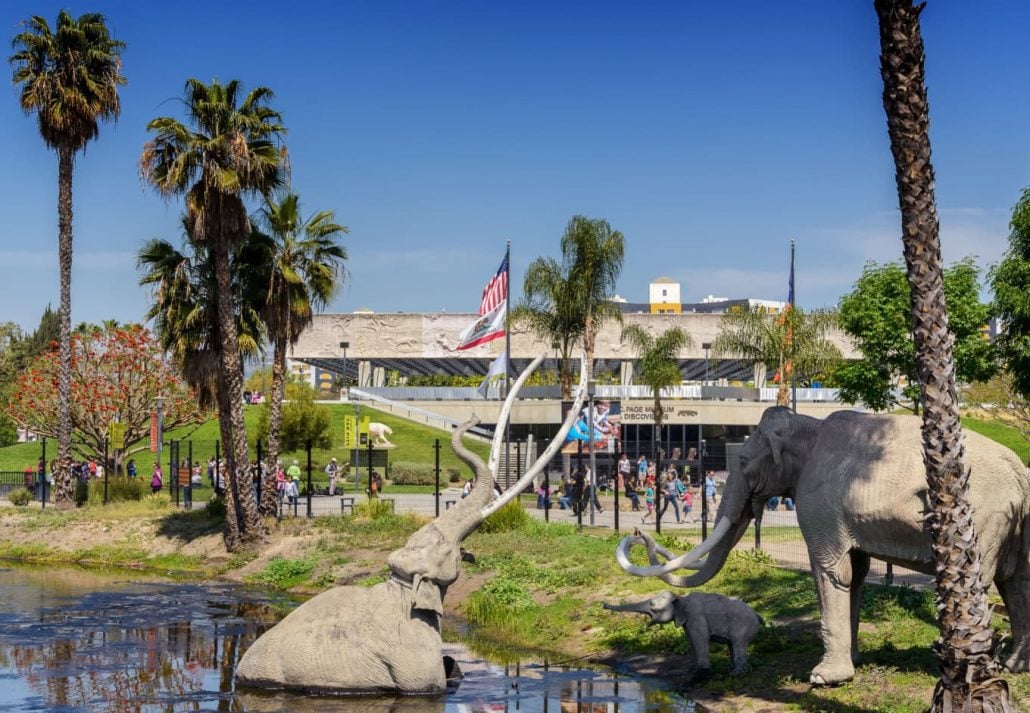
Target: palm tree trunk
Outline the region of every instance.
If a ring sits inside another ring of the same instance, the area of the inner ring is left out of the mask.
[[[233,460],[230,447],[233,442],[230,409],[227,390],[223,384],[223,379],[219,374],[217,394],[219,417],[219,426],[226,462],[228,466],[224,468],[219,464],[219,474],[222,479],[226,516],[224,539],[227,550],[231,552],[237,551],[242,543],[240,534],[242,514],[239,505],[235,478],[230,477]]]
[[[59,198],[58,203],[59,225],[59,267],[60,297],[59,320],[59,350],[60,366],[58,378],[59,396],[58,421],[58,465],[55,475],[55,505],[60,508],[70,508],[74,506],[74,486],[71,470],[71,438],[72,434],[71,383],[71,273],[73,249],[72,244],[72,189],[74,154],[71,148],[61,147],[59,151]]]
[[[932,705],[933,711],[1014,711],[1005,681],[1000,678],[985,588],[980,576],[980,553],[968,498],[968,470],[963,463],[964,451],[955,382],[952,338],[948,328],[929,136],[928,104],[924,80],[924,51],[919,21],[922,5],[912,6],[912,0],[875,0],[881,39],[881,72],[884,83],[883,99],[894,160],[902,221],[902,235],[911,293],[917,363],[924,403],[923,430],[924,455],[932,510],[926,520],[936,561],[937,609],[941,636],[935,646],[941,670]]]
[[[243,376],[232,296],[228,250],[231,236],[224,235],[222,226],[216,225],[214,230],[208,232],[217,288],[216,302],[219,327],[222,338],[220,353],[222,385],[228,402],[222,406],[228,410],[232,441],[225,444],[230,463],[226,479],[227,492],[232,488],[238,500],[236,504],[239,511],[239,541],[235,545],[261,540],[264,534],[250,475],[245,423],[243,416]],[[219,209],[232,210],[231,206],[221,205],[235,198],[226,199],[213,189],[206,192],[205,214],[217,220]],[[227,500],[227,517],[233,516],[233,511],[229,509]]]
[[[275,479],[277,463],[279,458],[282,405],[284,397],[284,390],[287,340],[284,334],[275,340],[272,373],[271,396],[269,404],[269,422],[267,468],[268,476],[262,488],[260,510],[263,515],[275,516],[277,508],[277,494],[275,488]]]

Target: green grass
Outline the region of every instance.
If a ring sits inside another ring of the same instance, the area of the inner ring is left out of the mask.
[[[394,430],[389,440],[397,446],[389,452],[390,462],[409,461],[433,464],[435,456],[433,444],[436,439],[441,440],[440,459],[443,485],[447,483],[447,467],[461,468],[463,473],[472,474],[455,456],[449,446],[449,435],[442,431],[408,421],[362,405],[362,415],[369,415],[372,421],[382,423]],[[180,459],[185,459],[189,453],[189,442],[192,441],[193,460],[201,462],[206,485],[206,462],[215,452],[215,443],[221,439],[218,420],[213,419],[194,429],[180,429],[166,433],[166,440],[182,439],[180,447]],[[333,427],[333,448],[312,450],[313,479],[321,484],[328,481],[323,469],[331,457],[335,457],[341,462],[345,462],[348,456],[342,446],[343,417],[354,413],[353,404],[318,404],[330,411]],[[27,465],[35,466],[41,454],[41,443],[23,443],[0,449],[0,471],[23,471]],[[256,459],[256,432],[260,406],[245,406],[244,412],[251,458]],[[149,479],[155,457],[148,449],[130,456],[136,460],[139,477]],[[486,460],[489,452],[489,444],[466,438],[466,446]],[[303,469],[306,465],[306,452],[296,451],[281,455],[284,464],[296,458]],[[56,441],[47,439],[47,460],[56,456]],[[196,490],[195,499],[203,500],[210,496],[210,487]],[[169,453],[167,445],[162,455],[167,477],[167,465]]]
[[[1007,447],[1016,452],[1026,465],[1030,461],[1030,443],[1017,429],[998,421],[988,421],[966,417],[961,419],[963,427],[983,435]]]

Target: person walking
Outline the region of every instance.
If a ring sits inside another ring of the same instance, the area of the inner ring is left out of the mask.
[[[714,522],[715,518],[716,490],[716,485],[714,479],[714,472],[709,469],[706,473],[704,483],[704,492],[706,500],[709,506],[709,511]]]
[[[163,486],[163,474],[159,463],[155,462],[153,466],[153,469],[151,481],[151,485],[152,495],[160,492]]]
[[[655,486],[654,479],[649,476],[645,482],[645,500],[646,512],[641,521],[642,524],[646,524],[648,519],[654,514],[655,506]]]
[[[327,474],[329,483],[328,492],[329,496],[334,496],[339,470],[336,458],[334,456],[326,466],[325,471]]]
[[[680,497],[676,485],[677,479],[674,471],[665,473],[663,485],[663,491],[664,501],[661,510],[658,514],[658,521],[663,517],[670,504],[673,506],[676,522],[680,524],[680,518],[679,501]]]
[[[297,459],[293,459],[289,467],[286,472],[288,479],[287,490],[288,499],[291,504],[295,504],[299,498],[299,488],[300,484],[301,470]]]

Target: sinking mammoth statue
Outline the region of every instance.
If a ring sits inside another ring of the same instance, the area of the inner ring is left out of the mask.
[[[765,411],[757,428],[741,449],[739,469],[729,475],[712,536],[698,548],[678,557],[644,537],[650,551],[648,567],[631,563],[628,550],[642,538],[624,538],[615,555],[625,571],[638,576],[656,576],[674,586],[691,587],[703,584],[717,574],[753,518],[761,518],[764,503],[771,497],[789,495],[795,499],[797,518],[807,547],[821,606],[824,657],[811,673],[812,684],[836,684],[852,678],[858,657],[857,635],[862,586],[872,557],[931,575],[935,572],[931,544],[922,524],[929,507],[919,418],[839,411],[820,421],[777,406]],[[969,494],[981,555],[981,575],[985,583],[996,583],[1011,620],[1012,644],[1004,664],[1012,672],[1030,671],[1030,486],[1023,465],[1012,451],[978,434],[965,431],[965,464],[970,467]],[[688,577],[674,573],[683,569],[698,570]]]
[[[338,694],[398,693],[403,694],[431,694],[445,692],[447,674],[441,648],[440,623],[446,591],[461,573],[461,543],[489,515],[523,490],[558,450],[585,396],[585,373],[581,377],[575,405],[555,439],[523,477],[500,498],[494,499],[492,483],[502,436],[519,388],[544,359],[542,355],[519,377],[504,404],[494,436],[489,466],[462,445],[462,435],[479,421],[474,418],[453,432],[451,445],[457,457],[474,469],[477,479],[470,495],[413,534],[405,546],[388,556],[389,579],[370,588],[348,586],[330,589],[301,605],[261,637],[247,651],[237,667],[237,681],[243,685]]]
[[[710,651],[710,642],[724,643],[730,646],[732,664],[731,675],[741,675],[747,671],[747,646],[762,627],[762,619],[745,603],[737,599],[713,593],[695,593],[679,596],[665,590],[651,598],[637,602],[618,604],[603,603],[603,607],[611,611],[640,613],[650,616],[652,625],[674,621],[676,625],[682,627],[689,640],[696,670],[694,675],[700,679],[711,674]]]

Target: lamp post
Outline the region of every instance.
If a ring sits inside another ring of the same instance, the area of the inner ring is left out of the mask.
[[[590,380],[587,384],[588,407],[589,463],[590,471],[589,492],[590,514],[590,525],[594,526],[594,503],[596,499],[596,468],[595,445],[594,402],[594,397],[596,390],[596,381]]]
[[[349,389],[347,385],[347,350],[349,346],[349,342],[345,341],[340,341],[339,346],[343,353],[343,379],[344,385],[340,395],[345,394],[349,397]]]

